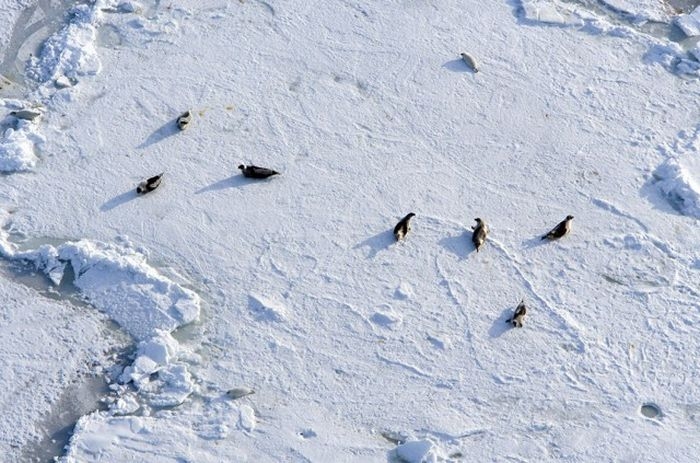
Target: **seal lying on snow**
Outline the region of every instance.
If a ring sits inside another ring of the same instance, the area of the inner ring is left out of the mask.
[[[571,229],[571,222],[574,217],[575,216],[569,215],[561,222],[555,227],[540,239],[544,240],[546,239],[550,240],[557,239],[562,237],[569,233]]]
[[[524,301],[525,300],[521,300],[521,301],[516,308],[514,314],[510,319],[506,320],[506,323],[512,323],[514,327],[518,327],[522,328],[523,324],[523,319],[527,312],[526,304],[525,306]]]
[[[25,120],[32,121],[42,115],[42,111],[32,108],[26,108],[19,110],[11,111],[10,114],[16,118]]]
[[[270,169],[253,165],[246,166],[242,164],[237,167],[242,171],[242,172],[245,177],[250,178],[255,178],[262,179],[267,178],[271,176],[280,174],[277,171]]]
[[[489,232],[488,226],[486,224],[481,218],[476,218],[477,225],[472,227],[473,233],[472,237],[472,241],[475,247],[478,253],[480,248],[483,245]]]
[[[178,116],[177,120],[175,121],[177,124],[177,128],[181,130],[185,130],[192,120],[192,112],[190,111],[186,111]]]
[[[467,66],[469,66],[475,73],[480,71],[479,70],[476,61],[472,56],[464,52],[460,54],[460,55]]]
[[[393,231],[395,237],[397,241],[403,240],[411,229],[410,221],[416,214],[411,212],[401,219],[395,227]]]
[[[145,194],[154,190],[160,186],[162,180],[163,172],[161,174],[151,177],[144,181],[140,183],[137,187],[137,194]]]
[[[192,120],[192,116],[191,111],[186,111],[186,112],[179,116],[176,121],[179,130],[185,130],[191,121]]]

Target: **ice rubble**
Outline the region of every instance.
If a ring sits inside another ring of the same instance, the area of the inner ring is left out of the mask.
[[[0,110],[8,114],[0,114],[0,132],[0,172],[6,173],[21,172],[31,170],[36,164],[38,160],[36,153],[37,146],[45,142],[45,138],[39,133],[39,118],[30,121],[9,115],[12,110],[19,110],[26,107],[32,107],[31,103],[17,100],[6,100],[0,99]]]
[[[106,314],[139,342],[134,363],[126,368],[120,378],[123,383],[132,382],[152,407],[174,406],[182,403],[194,390],[194,382],[185,365],[179,361],[182,346],[169,334],[179,327],[197,320],[200,312],[200,298],[196,293],[160,274],[157,269],[148,264],[144,254],[127,246],[120,246],[86,240],[65,243],[59,246],[43,245],[34,250],[18,251],[16,246],[8,240],[8,233],[3,230],[0,234],[0,254],[9,259],[31,262],[56,285],[60,284],[67,275],[74,275],[73,283],[89,303]],[[5,219],[9,216],[5,211],[0,217]],[[66,272],[69,265],[72,273]]]

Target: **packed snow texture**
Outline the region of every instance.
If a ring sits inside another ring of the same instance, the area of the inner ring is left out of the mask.
[[[224,2],[206,0],[179,4],[98,2],[77,9],[28,68],[41,84],[25,98],[45,105],[42,154],[31,175],[7,175],[0,187],[3,255],[13,262],[30,262],[56,286],[70,278],[84,298],[135,338],[135,352],[113,383],[109,407],[80,417],[62,461],[332,461],[336,462],[539,461],[694,461],[700,452],[700,414],[695,377],[700,311],[696,136],[677,133],[698,124],[698,63],[679,46],[641,30],[645,20],[671,20],[664,6],[653,1],[353,2]],[[235,166],[252,163],[278,170],[282,175],[263,181],[242,178]],[[575,216],[572,234],[548,243],[539,238],[569,213]],[[473,250],[469,225],[483,217],[492,232],[478,254]],[[409,211],[417,213],[406,241],[395,244],[391,229]],[[506,321],[521,298],[529,305],[523,329],[513,329]],[[162,171],[164,184],[148,195],[136,196],[135,185]],[[187,131],[178,131],[174,119],[188,109],[195,116]],[[466,51],[480,63],[480,73],[471,73],[459,56]],[[6,353],[15,371],[20,358]],[[27,237],[21,247],[11,237]]]

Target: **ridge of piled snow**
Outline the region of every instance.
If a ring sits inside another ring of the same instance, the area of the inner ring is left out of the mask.
[[[56,284],[63,280],[67,263],[71,265],[75,278],[73,282],[90,303],[107,314],[138,341],[159,335],[161,329],[168,332],[198,319],[200,308],[200,300],[197,294],[163,276],[146,262],[146,256],[140,252],[130,248],[86,240],[66,243],[57,247],[44,245],[35,250],[19,252],[6,240],[0,244],[0,248],[6,257],[31,261]]]
[[[8,233],[3,229],[0,233],[0,254],[9,259],[32,262],[40,270],[57,286],[64,280],[69,265],[74,275],[73,283],[88,302],[106,314],[139,342],[134,362],[125,368],[120,379],[123,383],[132,382],[143,398],[153,407],[161,407],[179,405],[195,390],[194,382],[184,363],[178,362],[181,351],[190,355],[170,334],[173,330],[198,319],[200,311],[200,299],[197,294],[164,276],[147,263],[145,254],[131,248],[86,240],[65,243],[56,247],[46,244],[34,250],[18,251],[16,245],[8,241]],[[0,219],[6,221],[10,215],[7,211],[3,211]]]
[[[671,204],[681,212],[686,215],[700,219],[700,185],[691,174],[691,170],[685,167],[685,162],[692,162],[690,160],[669,159],[665,161],[655,170],[654,175],[657,180],[656,184],[668,199]]]
[[[101,64],[95,43],[97,38],[97,29],[102,16],[102,10],[106,5],[106,0],[97,0],[91,5],[76,5],[69,12],[70,19],[65,26],[45,41],[38,55],[30,58],[26,70],[26,76],[40,83],[70,80],[84,75],[97,74],[101,68]]]
[[[669,153],[670,157],[657,167],[653,174],[655,184],[673,207],[683,214],[700,219],[700,126],[698,126],[693,134],[689,136],[683,133],[673,147],[663,150]]]

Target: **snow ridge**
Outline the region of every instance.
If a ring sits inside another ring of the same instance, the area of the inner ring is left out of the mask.
[[[14,252],[9,242],[2,243],[3,252],[7,257],[31,261],[56,284],[60,283],[66,274],[66,268],[69,263],[75,275],[74,283],[90,303],[107,314],[137,340],[144,340],[158,335],[161,330],[171,332],[178,327],[196,320],[199,316],[200,300],[196,294],[163,276],[147,263],[145,255],[133,249],[87,240],[69,242],[59,246],[44,245],[34,251]]]
[[[0,233],[0,254],[6,258],[31,262],[57,286],[66,278],[72,275],[74,284],[89,303],[106,314],[138,341],[135,361],[125,369],[120,378],[123,383],[132,382],[150,406],[159,407],[179,405],[194,391],[194,383],[185,365],[178,361],[180,354],[190,354],[169,334],[174,330],[199,318],[201,300],[197,294],[164,276],[147,263],[145,254],[127,246],[120,246],[87,240],[65,243],[59,246],[43,245],[36,249],[27,251],[18,251],[15,245],[8,240],[8,233],[3,229]],[[7,220],[9,213],[3,210],[0,219]]]
[[[689,136],[682,134],[679,139],[672,148],[663,150],[670,152],[670,157],[663,162],[653,173],[654,181],[661,192],[675,209],[685,215],[700,219],[700,182],[696,175],[700,170],[700,126],[698,126],[693,134]]]
[[[77,5],[69,11],[70,21],[61,29],[44,43],[38,56],[31,58],[27,64],[26,73],[28,77],[40,83],[44,83],[57,80],[71,80],[83,75],[97,74],[101,68],[101,64],[95,44],[97,36],[97,30],[101,17],[101,10],[105,5],[104,0],[97,0],[92,6],[84,5]]]

